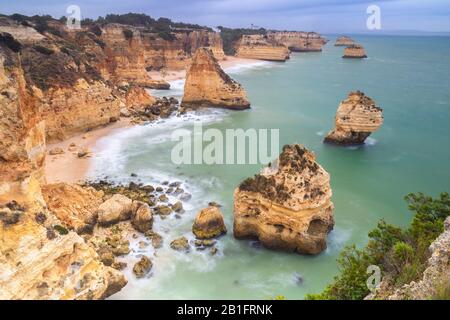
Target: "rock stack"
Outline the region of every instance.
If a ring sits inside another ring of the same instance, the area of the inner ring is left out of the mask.
[[[335,120],[335,128],[325,137],[324,142],[342,145],[355,145],[364,144],[365,139],[373,132],[379,129],[383,122],[382,109],[376,105],[372,99],[366,96],[360,91],[351,92],[346,100],[342,101],[338,108]]]
[[[340,36],[342,37],[337,38],[335,44],[335,46],[350,46],[354,44],[355,44],[354,40],[349,37],[345,36]]]
[[[238,239],[257,239],[267,248],[278,250],[284,250],[306,254],[318,254],[326,248],[326,241],[327,235],[334,227],[332,195],[330,184],[330,176],[315,160],[314,154],[301,145],[288,145],[283,147],[283,150],[278,159],[253,178],[249,178],[242,182],[234,193],[234,236]]]
[[[354,45],[349,46],[344,49],[344,54],[343,58],[354,58],[358,59],[367,58],[366,52],[363,46],[358,44],[354,44]]]
[[[206,48],[199,48],[194,56],[192,63],[188,72],[184,89],[184,94],[181,106],[184,109],[195,109],[201,107],[218,107],[239,110],[249,108],[250,104],[247,99],[245,91],[242,86],[228,76],[221,68],[211,50]]]

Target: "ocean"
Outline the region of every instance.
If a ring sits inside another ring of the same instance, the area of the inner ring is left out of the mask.
[[[290,299],[303,299],[305,294],[320,292],[338,272],[336,259],[344,245],[365,246],[367,234],[381,218],[395,225],[406,226],[413,217],[402,197],[411,192],[422,192],[435,196],[450,189],[450,37],[359,36],[355,35],[354,39],[365,47],[369,58],[362,60],[342,60],[343,47],[333,47],[334,37],[321,53],[294,53],[286,63],[262,62],[251,65],[234,67],[226,71],[246,89],[253,108],[243,111],[234,111],[214,109],[159,121],[148,125],[121,129],[100,140],[94,149],[96,154],[89,174],[92,178],[105,177],[117,182],[127,183],[132,180],[130,173],[137,173],[139,181],[157,186],[164,181],[181,181],[184,189],[193,195],[184,205],[186,211],[179,220],[173,216],[163,221],[157,216],[153,228],[164,236],[164,246],[155,253],[151,246],[144,249],[138,247],[138,239],[131,239],[134,252],[126,260],[131,264],[125,272],[130,283],[111,299],[269,299],[280,294]],[[280,148],[285,144],[300,143],[316,153],[318,162],[330,173],[334,205],[335,227],[328,237],[328,248],[316,257],[266,250],[253,241],[237,241],[232,234],[233,191],[241,181],[258,173],[263,165],[178,165],[171,162],[171,151],[176,142],[171,141],[172,130],[181,128],[192,130],[193,124],[202,122],[204,129],[215,128],[222,132],[230,128],[280,129]],[[383,108],[384,124],[362,147],[339,147],[323,144],[322,140],[334,124],[334,117],[339,103],[353,90],[361,90]],[[218,241],[219,253],[215,256],[194,249],[188,254],[173,251],[169,246],[170,240],[184,235],[193,240],[191,228],[196,213],[211,201],[221,203],[229,233]],[[141,253],[148,255],[153,260],[153,268],[148,278],[135,279],[130,269]],[[172,89],[168,91],[154,91],[154,95],[182,97],[183,80],[172,82]]]

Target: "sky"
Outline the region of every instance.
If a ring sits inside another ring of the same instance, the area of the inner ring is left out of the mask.
[[[48,14],[58,18],[67,14],[66,10],[69,5],[79,5],[83,17],[94,18],[111,13],[123,13],[134,12],[147,14],[155,18],[166,17],[173,20],[210,26],[247,27],[256,26],[270,29],[315,31],[323,33],[359,33],[405,31],[450,32],[450,0],[384,0],[378,1],[356,0],[122,0],[118,1],[110,0],[14,0],[0,0],[0,13],[5,14],[19,13],[27,15]],[[379,19],[381,30],[368,30],[366,22],[370,15],[366,9],[372,5],[377,5],[380,10]]]

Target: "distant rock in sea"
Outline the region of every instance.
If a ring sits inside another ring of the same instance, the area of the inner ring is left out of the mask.
[[[365,50],[363,46],[358,44],[354,44],[354,45],[349,46],[344,49],[344,54],[343,58],[359,58],[359,59],[363,58],[367,58],[367,55]]]
[[[210,49],[206,48],[199,48],[194,56],[190,68],[187,73],[186,81],[184,90],[184,94],[181,105],[182,109],[193,109],[201,107],[218,107],[239,110],[249,108],[250,104],[247,98],[246,93],[242,86],[226,74],[222,69]]]
[[[345,36],[341,36],[336,39],[335,46],[350,46],[354,44],[355,44],[354,40],[349,37]]]
[[[332,230],[334,225],[332,195],[330,184],[330,176],[315,160],[315,155],[304,147],[300,145],[285,145],[278,159],[253,178],[249,178],[242,182],[234,193],[234,236],[238,239],[251,239],[258,240],[266,247],[271,249],[291,251],[303,254],[317,254],[325,250],[327,234]]]
[[[342,145],[355,145],[364,144],[364,142],[369,135],[379,129],[383,122],[382,109],[376,105],[372,99],[366,96],[360,91],[350,92],[348,97],[346,100],[342,101],[338,108],[335,120],[335,128],[325,137],[324,142]]]

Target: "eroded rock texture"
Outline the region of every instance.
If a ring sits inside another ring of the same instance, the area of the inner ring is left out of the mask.
[[[249,108],[250,104],[247,99],[245,91],[240,84],[229,77],[222,69],[213,55],[212,51],[207,48],[199,48],[194,57],[190,68],[187,74],[183,98],[181,106],[185,108],[212,107],[219,107],[233,109],[244,109]]]
[[[243,35],[239,41],[236,46],[236,56],[241,58],[256,59],[272,61],[285,61],[289,58],[290,54],[289,49],[285,46],[272,39],[270,39],[264,35]]]
[[[372,99],[366,96],[360,91],[351,92],[346,100],[342,101],[337,110],[335,121],[335,128],[325,137],[324,142],[342,145],[354,145],[363,144],[367,137],[373,132],[377,131],[383,122],[382,109],[376,105]]]
[[[268,38],[273,40],[280,44],[286,46],[290,51],[297,52],[318,52],[322,51],[322,47],[327,43],[327,40],[317,33],[313,32],[268,32]]]
[[[326,239],[334,224],[333,213],[332,192],[330,186],[330,176],[315,160],[315,155],[302,146],[298,145],[288,145],[283,147],[283,151],[275,162],[253,178],[246,179],[234,192],[234,236],[239,239],[258,239],[267,248],[278,250],[284,250],[307,254],[318,254],[326,248]]]

